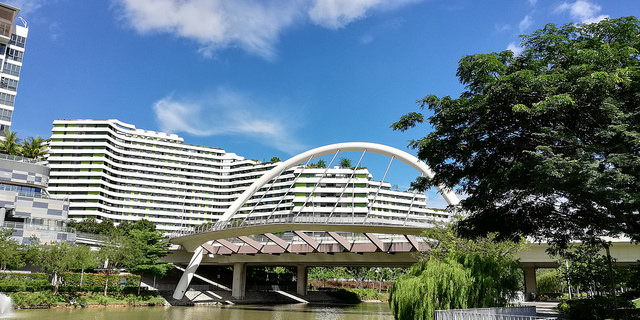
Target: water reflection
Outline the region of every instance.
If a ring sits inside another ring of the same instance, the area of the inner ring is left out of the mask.
[[[389,320],[394,319],[385,303],[365,303],[353,306],[342,306],[308,305],[304,304],[265,306],[253,305],[180,307],[161,307],[111,308],[107,309],[99,308],[77,309],[16,310],[14,319],[39,320],[43,319],[52,320],[77,320],[81,319],[104,320],[189,320],[212,319],[245,320],[257,319],[288,320],[353,320],[357,319],[374,320]]]

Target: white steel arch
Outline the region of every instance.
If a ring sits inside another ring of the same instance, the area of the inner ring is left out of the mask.
[[[227,221],[233,217],[239,208],[241,208],[258,190],[270,181],[286,170],[312,159],[330,154],[341,152],[369,152],[397,159],[410,166],[429,178],[434,178],[434,173],[428,165],[409,153],[403,151],[392,147],[380,144],[363,142],[348,142],[328,145],[307,151],[293,157],[281,163],[266,173],[249,187],[242,194],[225,212],[218,221]],[[460,202],[456,195],[452,191],[441,186],[435,186],[438,191],[449,205],[456,205]]]

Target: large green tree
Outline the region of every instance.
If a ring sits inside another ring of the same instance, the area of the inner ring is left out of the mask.
[[[521,44],[523,51],[519,56],[510,51],[465,56],[460,60],[457,75],[466,88],[459,98],[428,96],[418,102],[432,113],[428,118],[417,112],[407,114],[391,126],[397,130],[405,130],[427,121],[434,129],[426,137],[410,142],[418,151],[418,157],[426,161],[437,173],[431,181],[419,180],[417,186],[440,185],[461,189],[468,197],[461,202],[462,210],[469,215],[459,224],[458,233],[473,237],[497,231],[503,239],[526,235],[549,239],[565,247],[571,239],[593,240],[600,236],[625,234],[640,241],[640,36],[640,23],[634,16],[581,25],[568,24],[560,26],[550,24],[530,35],[523,36]]]

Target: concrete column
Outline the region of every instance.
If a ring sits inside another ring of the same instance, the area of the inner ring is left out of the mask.
[[[203,246],[199,246],[195,251],[188,265],[180,279],[173,294],[173,298],[178,300],[182,299],[189,286],[190,282],[192,279],[203,258],[204,250]]]
[[[246,265],[243,263],[234,263],[233,270],[232,294],[232,296],[237,299],[242,299],[245,297],[246,287]]]
[[[306,296],[307,294],[307,266],[305,265],[298,265],[297,268],[297,294],[301,296]]]
[[[524,273],[525,291],[524,289],[525,300],[529,301],[533,299],[538,293],[537,285],[536,280],[536,268],[533,266],[528,266],[523,268],[524,269]]]

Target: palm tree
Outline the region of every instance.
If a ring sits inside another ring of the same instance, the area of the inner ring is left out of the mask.
[[[0,137],[0,152],[2,152],[11,155],[18,155],[19,153],[20,146],[19,144],[21,139],[17,135],[17,133],[7,129],[2,133],[2,137]]]
[[[32,158],[39,160],[41,160],[48,152],[46,141],[48,141],[43,139],[38,136],[34,137],[36,138],[31,137],[24,140],[19,150],[21,155],[25,157]]]
[[[341,168],[350,168],[352,166],[351,161],[350,159],[346,158],[341,158],[339,164]]]

